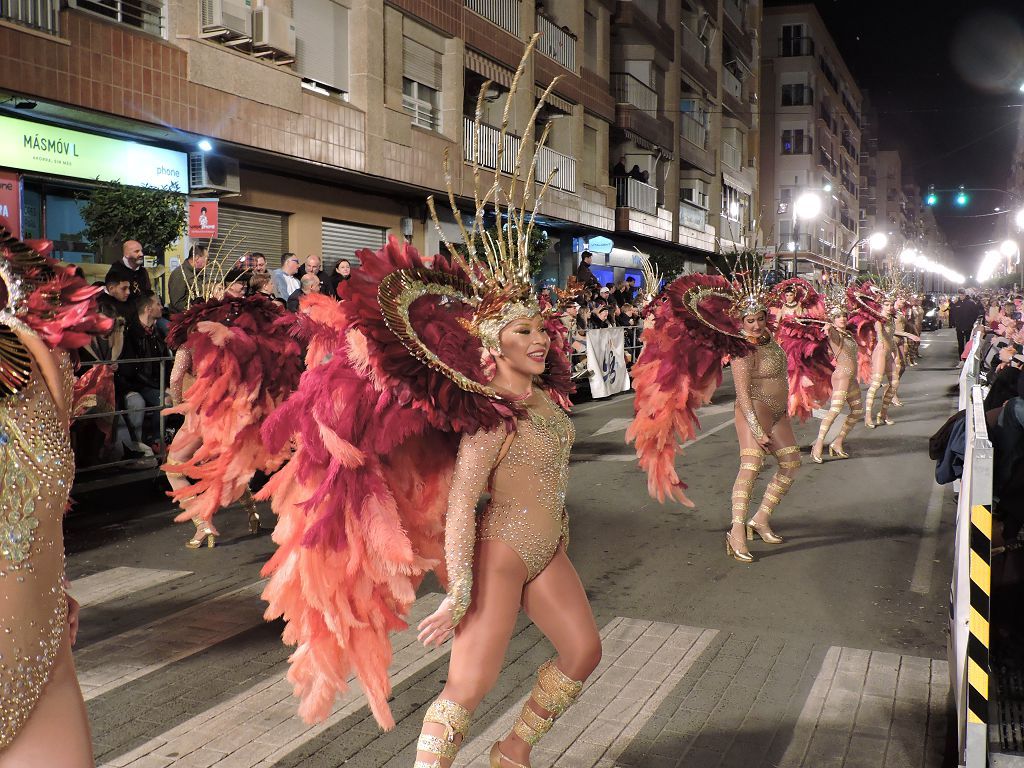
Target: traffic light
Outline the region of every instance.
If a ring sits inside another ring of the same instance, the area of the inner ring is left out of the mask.
[[[929,206],[935,206],[938,202],[938,197],[935,191],[934,185],[930,185],[927,192],[925,199],[925,204]]]
[[[955,204],[960,207],[963,207],[967,205],[969,201],[969,197],[965,190],[964,186],[960,185],[958,189],[957,193],[955,197]]]

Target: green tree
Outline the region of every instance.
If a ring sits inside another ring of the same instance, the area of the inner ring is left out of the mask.
[[[112,181],[82,196],[85,202],[80,212],[86,224],[85,236],[98,252],[114,249],[127,240],[138,240],[146,254],[162,255],[163,251],[181,236],[185,227],[185,197],[174,184],[164,189],[146,187],[132,187]]]
[[[530,276],[536,278],[541,272],[545,258],[550,248],[550,240],[546,232],[535,226],[531,231],[528,246],[528,256],[530,268]],[[505,238],[515,243],[515,226],[509,222],[505,227]],[[497,225],[493,225],[485,230],[492,242],[497,242]],[[483,244],[478,236],[476,245],[477,253],[483,255]],[[460,250],[465,254],[466,250],[465,245],[459,245]]]

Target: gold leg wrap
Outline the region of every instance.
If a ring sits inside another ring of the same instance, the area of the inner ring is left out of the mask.
[[[513,727],[514,733],[532,747],[551,729],[555,720],[565,712],[578,698],[582,689],[583,683],[570,678],[558,669],[552,659],[542,665],[538,671],[538,678],[530,695]],[[549,713],[548,717],[543,716],[530,706],[531,700],[541,709]]]
[[[894,377],[890,381],[889,385],[882,399],[882,404],[878,417],[880,421],[886,421],[889,408],[898,390],[898,378]]]
[[[739,470],[732,491],[732,510],[733,518],[739,517],[744,520],[749,504],[750,493],[763,466],[764,454],[760,449],[741,449]]]
[[[468,732],[472,714],[464,707],[456,702],[445,699],[437,699],[429,707],[423,721],[425,725],[431,723],[444,726],[445,732],[443,736],[421,733],[417,742],[417,751],[437,757],[432,761],[417,760],[413,768],[440,768],[442,760],[453,761]],[[462,740],[456,741],[457,736]]]
[[[847,392],[842,390],[833,390],[829,411],[821,420],[817,441],[823,442],[837,417],[841,412],[847,397]]]
[[[878,391],[882,384],[884,378],[884,374],[877,374],[872,376],[866,395],[865,410],[865,419],[866,423],[873,422],[873,412],[874,402]]]
[[[774,510],[788,491],[793,481],[796,471],[801,465],[799,448],[795,446],[788,446],[775,452],[779,468],[770,480],[758,510],[755,514],[755,518],[759,516],[766,518],[770,517]]]
[[[835,441],[841,444],[851,429],[863,418],[864,414],[862,401],[859,390],[848,399],[848,401],[851,409],[839,432]]]

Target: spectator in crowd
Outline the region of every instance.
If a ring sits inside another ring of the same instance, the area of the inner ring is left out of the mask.
[[[634,164],[634,166],[630,170],[628,175],[629,177],[638,181],[643,181],[643,175],[641,170],[638,164]]]
[[[279,302],[283,303],[275,294],[271,276],[267,273],[255,273],[250,276],[249,283],[249,291],[250,295],[261,294]]]
[[[607,304],[611,299],[611,288],[607,286],[599,288],[598,297],[596,301],[600,303]]]
[[[150,275],[144,266],[144,258],[142,246],[138,241],[130,240],[123,243],[121,260],[110,267],[105,279],[115,276],[129,281],[131,296],[148,293],[152,291]]]
[[[594,288],[595,289],[599,287],[600,283],[591,271],[592,255],[589,251],[584,251],[581,255],[579,264],[575,275],[577,282],[586,289]]]
[[[594,306],[588,327],[590,329],[598,329],[610,327],[609,318],[609,309],[607,304],[603,303],[599,303]]]
[[[618,161],[612,170],[612,178],[621,178],[626,177],[627,173],[626,164],[626,157],[621,155]]]
[[[987,324],[992,325],[999,317],[1001,306],[998,298],[990,298],[987,304],[985,314],[985,320]]]
[[[268,274],[266,259],[265,254],[258,252],[253,252],[251,255],[251,260],[250,268],[253,274]]]
[[[322,260],[320,256],[316,254],[308,254],[297,275],[299,279],[306,274],[314,274],[320,281],[322,286],[324,278],[322,267]]]
[[[304,274],[300,281],[300,287],[289,296],[286,305],[289,311],[296,312],[299,310],[300,300],[303,296],[313,293],[319,293],[321,288],[319,279],[313,274]]]
[[[334,271],[330,274],[329,281],[330,295],[337,300],[341,298],[339,291],[342,285],[351,279],[352,271],[351,262],[347,259],[342,258],[336,263]]]
[[[631,300],[631,296],[628,284],[625,280],[616,283],[611,293],[611,297],[616,305],[620,307]]]
[[[186,260],[171,273],[168,283],[168,308],[171,314],[183,312],[187,309],[191,301],[190,293],[194,290],[199,277],[206,269],[208,258],[208,247],[201,244],[195,244],[190,247]]]
[[[162,316],[163,310],[159,297],[151,292],[133,298],[133,313],[125,326],[122,358],[115,375],[116,389],[123,394],[126,409],[130,411],[127,418],[133,439],[148,447],[159,439],[159,419],[157,410],[144,413],[144,407],[153,408],[166,405],[164,395],[170,372],[170,362],[162,363],[153,358],[170,358],[169,348],[157,330],[156,323]],[[132,362],[137,360],[149,360],[146,362]]]
[[[224,286],[224,298],[242,298],[246,297],[249,280],[249,269],[234,269],[227,274],[223,282]]]
[[[98,298],[99,307],[102,312],[110,317],[128,319],[133,313],[133,307],[129,299],[131,295],[131,284],[128,279],[108,272],[104,285],[103,291]]]
[[[288,252],[282,255],[282,266],[272,272],[272,276],[275,292],[278,297],[287,302],[291,295],[300,288],[299,279],[297,275],[300,268],[300,262],[295,253]]]
[[[621,315],[618,319],[618,326],[630,328],[638,327],[640,323],[640,319],[635,307],[630,303],[625,303],[621,309]]]
[[[635,299],[637,290],[636,285],[636,278],[632,276],[627,276],[625,281],[626,285],[626,303],[633,303]]]
[[[983,315],[984,310],[981,304],[970,295],[965,293],[962,288],[958,293],[958,301],[951,313],[951,320],[957,332],[958,346],[958,355],[962,356],[964,348],[976,321]]]

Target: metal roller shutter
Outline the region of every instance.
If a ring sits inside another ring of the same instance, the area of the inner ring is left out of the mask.
[[[324,273],[329,274],[341,258],[348,259],[355,267],[361,263],[356,255],[357,251],[365,248],[376,251],[382,248],[386,240],[386,229],[344,222],[326,220],[322,221],[322,256]]]
[[[270,212],[220,206],[218,216],[218,237],[212,241],[210,253],[216,258],[240,257],[245,251],[264,253],[269,269],[280,267],[281,255],[288,249],[287,230],[287,215]]]
[[[438,91],[441,91],[442,73],[442,55],[426,46],[408,37],[403,37],[404,76]]]
[[[294,3],[293,15],[296,37],[296,71],[305,78],[345,91],[349,89],[348,56],[348,8],[330,0],[303,0]]]

